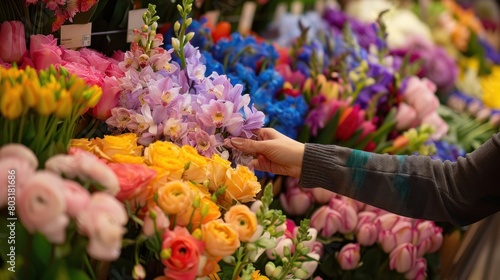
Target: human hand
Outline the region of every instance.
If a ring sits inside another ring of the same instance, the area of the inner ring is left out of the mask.
[[[251,165],[253,167],[257,170],[269,172],[276,174],[285,175],[298,178],[300,177],[304,152],[304,144],[294,140],[286,136],[271,128],[263,128],[255,131],[258,140],[253,140],[241,138],[232,138],[231,143],[234,147],[245,153],[255,156],[256,158],[252,160]]]

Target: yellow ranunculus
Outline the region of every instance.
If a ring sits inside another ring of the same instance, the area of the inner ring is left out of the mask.
[[[499,93],[500,87],[500,66],[493,66],[490,75],[484,77],[480,77],[480,82],[482,90],[483,96],[482,96],[484,104],[488,107],[494,109],[500,109],[500,91]]]
[[[221,157],[217,154],[214,154],[208,163],[207,167],[208,169],[208,178],[210,182],[209,187],[211,191],[216,191],[221,185],[225,183],[226,177],[226,173],[231,167],[231,162]]]
[[[94,150],[96,146],[96,143],[85,138],[80,138],[82,139],[72,139],[70,142],[70,146],[73,147],[81,149],[91,153],[94,153]]]
[[[251,276],[252,278],[252,280],[269,280],[269,278],[260,274],[260,271],[256,270],[258,271],[254,271]]]
[[[254,173],[247,167],[242,165],[238,165],[235,169],[229,169],[227,172],[227,177],[225,183],[226,187],[226,191],[224,197],[224,201],[230,204],[233,199],[243,203],[253,201],[257,193],[261,190],[261,186],[256,177]]]
[[[137,135],[133,133],[128,133],[115,136],[107,135],[102,138],[98,138],[95,140],[97,145],[96,153],[100,156],[109,160],[116,155],[141,156],[143,147],[137,145]]]
[[[240,245],[240,241],[238,235],[236,231],[231,225],[227,224],[220,220],[214,220],[202,225],[202,239],[206,245],[206,250],[211,256],[218,257],[223,257],[232,255]]]
[[[158,193],[158,204],[162,210],[166,213],[170,215],[175,215],[187,210],[192,205],[193,199],[193,195],[191,190],[187,183],[180,181],[171,181],[162,186],[158,188],[157,195]]]
[[[160,162],[166,157],[171,158],[178,158],[180,154],[180,149],[178,146],[171,142],[158,141],[149,145],[145,150],[145,154],[146,162],[151,165],[155,165],[160,166]]]
[[[142,156],[126,155],[120,154],[116,154],[110,157],[112,162],[121,163],[140,164],[144,164],[145,162],[144,158]]]
[[[228,212],[224,215],[224,219],[227,223],[232,225],[237,231],[239,235],[240,241],[247,242],[251,239],[257,228],[257,219],[255,213],[250,210],[246,205],[240,205],[236,205],[231,207]]]
[[[0,100],[0,109],[2,114],[5,118],[13,120],[19,118],[23,112],[24,108],[22,100],[22,95],[23,89],[21,85],[17,84],[13,86],[7,80],[4,84],[3,88],[0,89],[3,93]]]
[[[200,155],[194,147],[188,145],[184,145],[180,151],[180,155],[181,159],[183,159],[185,163],[189,163],[188,168],[184,171],[183,175],[183,179],[196,182],[201,183],[206,180],[208,176],[207,165],[208,161],[206,157]]]

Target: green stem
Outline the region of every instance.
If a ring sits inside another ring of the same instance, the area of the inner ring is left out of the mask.
[[[91,279],[97,280],[95,279],[97,279],[93,268],[92,267],[90,263],[89,258],[87,254],[85,254],[84,258],[85,264],[88,270],[89,270],[89,275],[90,273]]]
[[[26,115],[28,114],[28,110],[25,109],[23,113],[22,114],[20,123],[19,127],[19,131],[18,136],[17,143],[22,143],[23,133],[24,132],[24,128],[26,121]]]
[[[38,17],[39,17],[38,24],[38,32],[36,33],[41,34],[43,33],[42,23],[43,13],[44,6],[43,8],[43,3],[41,0],[39,3],[40,7]]]

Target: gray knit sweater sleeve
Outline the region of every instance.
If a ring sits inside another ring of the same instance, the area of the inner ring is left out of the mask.
[[[446,221],[458,225],[467,225],[486,217],[500,210],[500,133],[495,135],[476,150],[456,162],[432,160],[426,156],[400,156],[375,154],[332,145],[306,144],[300,183],[304,188],[321,187],[371,205],[405,216],[437,221]]]

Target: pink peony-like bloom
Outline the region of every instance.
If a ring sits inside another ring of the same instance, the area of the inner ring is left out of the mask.
[[[2,38],[2,44],[0,44],[0,58],[2,62],[8,63],[12,63],[16,62],[18,65],[22,62],[22,58],[26,51],[26,46],[24,26],[22,22],[18,21],[6,21],[1,24],[0,29],[0,38]]]
[[[66,212],[71,218],[76,218],[81,211],[87,207],[90,201],[90,193],[83,187],[75,181],[67,180],[63,180],[64,193],[66,204]]]
[[[57,45],[57,39],[54,38],[53,35],[32,35],[30,38],[30,57],[33,62],[36,69],[39,70],[47,69],[50,65],[60,65],[64,62],[61,57],[62,55],[62,51]]]
[[[87,246],[87,252],[93,258],[104,261],[112,261],[117,259],[120,255],[122,244],[122,239],[123,235],[126,231],[125,226],[128,220],[127,214],[122,204],[114,197],[106,193],[101,192],[97,192],[92,195],[88,205],[77,217],[77,223],[78,231],[83,235],[89,237],[89,242]]]
[[[10,143],[10,144],[5,145],[0,148],[0,159],[12,157],[17,158],[26,162],[31,168],[36,169],[37,169],[38,165],[38,160],[36,156],[33,152],[32,150],[21,144],[14,143]]]
[[[405,103],[400,103],[398,107],[396,117],[395,116],[396,122],[396,129],[401,130],[405,130],[414,127],[418,124],[417,114],[414,108],[410,106]]]
[[[27,181],[35,174],[35,170],[30,163],[25,160],[21,158],[11,157],[0,157],[0,182],[2,182],[0,185],[0,209],[7,205],[9,201],[14,201],[14,199],[22,194],[22,191],[25,187]],[[15,188],[9,188],[10,185],[15,186]]]
[[[103,84],[101,85],[103,93],[101,98],[96,106],[92,110],[92,115],[100,120],[105,120],[111,117],[111,109],[115,108],[118,104],[119,98],[119,94],[121,90],[118,80],[114,77],[104,77]]]
[[[163,211],[160,207],[155,205],[154,207],[149,209],[145,215],[144,222],[142,228],[143,233],[147,236],[150,237],[154,235],[157,230],[161,233],[166,229],[168,229],[170,225],[170,221]],[[155,226],[155,221],[156,223],[156,229]]]
[[[433,126],[435,129],[434,133],[431,136],[432,139],[438,140],[445,136],[448,131],[449,128],[447,123],[441,118],[437,112],[433,112],[422,119],[422,123],[425,123]]]
[[[51,243],[60,244],[64,243],[66,236],[66,228],[69,222],[69,217],[65,214],[66,208],[66,202],[64,196],[64,182],[60,177],[46,171],[39,171],[26,182],[22,193],[17,200],[17,208],[20,220],[25,227],[27,231],[31,233],[38,232],[42,233]]]
[[[341,269],[346,270],[353,270],[357,268],[358,267],[361,256],[360,255],[360,245],[355,243],[349,243],[344,246],[340,251],[337,257],[337,260],[340,265]]]
[[[162,247],[164,250],[166,249],[171,251],[171,256],[167,259],[163,259],[162,262],[166,267],[163,272],[168,279],[195,279],[198,273],[199,267],[202,264],[200,260],[203,254],[205,246],[203,242],[193,237],[185,227],[177,227],[172,231],[165,232]]]
[[[313,215],[312,214],[310,225],[318,230],[321,236],[325,237],[329,237],[336,233],[339,230],[343,223],[341,214],[327,206],[323,206],[316,210]]]
[[[132,206],[139,208],[145,206],[147,201],[152,195],[152,189],[148,187],[150,182],[156,177],[157,173],[156,171],[142,164],[112,163],[107,165],[116,175],[119,182],[120,190],[116,196],[121,202],[130,201]]]
[[[410,271],[414,267],[417,257],[417,251],[416,247],[412,244],[408,243],[405,243],[398,246],[391,252],[389,257],[390,261],[389,265],[391,270],[395,270],[400,273],[405,273]]]

